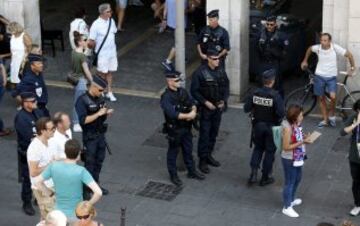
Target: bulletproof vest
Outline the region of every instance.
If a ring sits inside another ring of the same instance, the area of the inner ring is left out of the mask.
[[[191,112],[193,104],[190,101],[189,95],[186,91],[186,90],[180,88],[178,92],[173,92],[167,89],[166,92],[174,102],[175,104],[175,110],[181,113],[187,113]],[[172,125],[176,127],[176,128],[180,128],[191,127],[192,122],[187,121],[185,120],[171,119],[164,113],[166,123],[169,125]]]
[[[282,53],[280,45],[280,37],[277,29],[270,37],[269,37],[265,28],[263,29],[262,30],[261,35],[259,41],[259,46],[261,51],[265,57],[270,58],[274,57],[276,58],[280,58],[282,55]]]
[[[87,115],[92,115],[99,111],[99,110],[105,106],[105,101],[103,97],[99,97],[95,99],[91,98],[87,92],[86,94],[80,97],[83,98],[83,99],[87,107]],[[99,130],[102,128],[103,124],[106,119],[106,115],[105,115],[98,117],[96,120],[89,124],[95,125],[98,131]]]
[[[214,48],[219,52],[221,52],[223,49],[223,44],[221,41],[222,36],[224,35],[224,31],[223,30],[220,26],[215,29],[211,29],[208,25],[206,28],[205,26],[205,31],[202,38],[202,49],[203,49],[205,53],[207,49],[210,48]]]
[[[270,94],[260,90],[254,92],[252,99],[253,107],[253,115],[256,123],[257,122],[271,122],[275,123],[277,120],[274,103],[274,100],[276,92],[277,91],[271,90]]]
[[[201,70],[202,77],[203,77],[202,81],[200,85],[200,92],[204,97],[206,99],[212,103],[215,104],[221,100],[221,99],[224,95],[226,87],[226,76],[225,71],[221,68],[220,67],[216,70],[217,76],[212,75],[207,67],[203,67]]]

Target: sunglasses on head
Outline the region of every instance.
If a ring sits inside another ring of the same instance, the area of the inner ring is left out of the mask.
[[[76,215],[76,216],[79,220],[84,219],[88,219],[90,216],[90,214],[82,216],[80,216]]]

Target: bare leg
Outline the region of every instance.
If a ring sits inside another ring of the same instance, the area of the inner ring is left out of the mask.
[[[117,7],[117,14],[118,20],[117,29],[121,31],[122,29],[123,31],[123,22],[125,14],[125,8]]]
[[[336,115],[335,114],[336,100],[336,94],[334,93],[330,93],[330,97],[331,101],[330,102],[329,117],[332,116]]]
[[[325,96],[319,96],[318,99],[321,112],[322,116],[324,121],[326,122],[328,121],[327,108],[326,103]]]
[[[110,72],[109,71],[106,75],[106,80],[108,84],[108,88],[107,89],[109,93],[112,92],[112,73]]]
[[[172,47],[167,58],[167,61],[172,62],[175,57],[176,52],[174,47]]]

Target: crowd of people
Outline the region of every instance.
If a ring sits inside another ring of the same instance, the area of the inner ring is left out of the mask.
[[[39,225],[103,225],[95,220],[96,212],[93,205],[110,192],[100,185],[100,174],[108,147],[105,135],[107,128],[106,120],[115,112],[106,105],[106,99],[113,102],[117,101],[112,90],[113,73],[118,69],[117,49],[114,36],[118,32],[125,32],[123,24],[127,0],[117,0],[117,24],[112,17],[111,5],[105,2],[98,7],[99,16],[89,27],[85,21],[86,13],[83,9],[79,9],[70,25],[69,39],[72,50],[71,57],[72,70],[67,76],[69,82],[74,85],[74,98],[72,115],[62,112],[52,113],[48,107],[48,92],[43,73],[44,68],[42,52],[40,47],[32,43],[31,38],[20,24],[0,17],[0,100],[7,86],[11,88],[11,94],[17,102],[18,107],[14,121],[17,138],[19,177],[22,184],[21,195],[24,212],[28,215],[34,215],[33,196],[39,208],[41,217]],[[213,155],[223,113],[227,111],[227,104],[230,93],[230,82],[226,72],[226,58],[230,51],[230,38],[227,30],[219,25],[219,10],[213,10],[205,14],[204,1],[194,0],[185,5],[185,14],[191,13],[197,36],[197,48],[201,64],[192,75],[190,91],[180,86],[181,74],[172,64],[175,48],[171,49],[169,56],[162,64],[165,69],[167,88],[162,95],[160,104],[165,116],[164,131],[168,140],[167,165],[170,181],[176,186],[184,185],[177,173],[176,161],[179,149],[182,151],[189,178],[199,180],[205,180],[213,169],[222,165]],[[252,141],[254,148],[250,163],[251,172],[248,181],[249,186],[258,183],[258,170],[262,168],[262,175],[258,185],[263,186],[272,184],[275,180],[272,175],[276,147],[273,136],[273,127],[281,125],[281,159],[284,171],[283,204],[282,213],[290,217],[300,217],[293,207],[303,204],[296,192],[302,177],[302,168],[307,157],[305,145],[311,143],[309,135],[304,133],[302,128],[303,112],[301,105],[293,105],[285,109],[283,100],[284,96],[279,62],[288,42],[280,38],[276,33],[276,17],[269,15],[258,44],[258,49],[263,55],[260,77],[263,85],[247,96],[243,110],[252,115]],[[310,46],[300,67],[306,69],[309,56],[312,52],[318,55],[319,61],[316,68],[315,93],[319,98],[323,119],[318,126],[322,128],[329,125],[335,127],[334,104],[336,96],[337,54],[349,58],[350,74],[355,70],[355,63],[351,53],[347,50],[332,42],[330,33],[322,33],[319,45]],[[360,99],[354,105],[354,116],[350,117],[341,131],[341,135],[352,134],[349,160],[353,182],[352,189],[355,205],[349,214],[356,216],[360,214],[360,158],[359,153]],[[175,0],[155,0],[151,7],[154,11],[154,17],[160,20],[159,31],[176,29]],[[192,154],[193,148],[192,127],[199,129],[197,168]],[[330,113],[326,111],[324,96],[325,89],[330,90],[331,100]],[[0,136],[5,136],[11,133],[0,118]],[[73,138],[73,132],[82,132],[82,144]],[[208,18],[208,26],[201,18]],[[84,166],[77,164],[82,159]],[[8,77],[7,66],[11,69]]]

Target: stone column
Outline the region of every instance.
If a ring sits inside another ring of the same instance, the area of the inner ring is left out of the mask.
[[[239,97],[247,91],[248,84],[249,46],[249,33],[248,29],[249,19],[249,1],[229,0],[224,0],[220,1],[216,0],[207,0],[207,10],[208,12],[214,9],[219,9],[220,25],[227,29],[229,33],[231,49],[226,61],[226,68],[230,82],[230,93],[236,97],[236,101],[239,101]]]
[[[0,14],[1,14],[11,21],[15,21],[23,25],[28,34],[32,37],[33,43],[40,45],[41,43],[40,19],[39,1],[40,0],[0,0]]]

